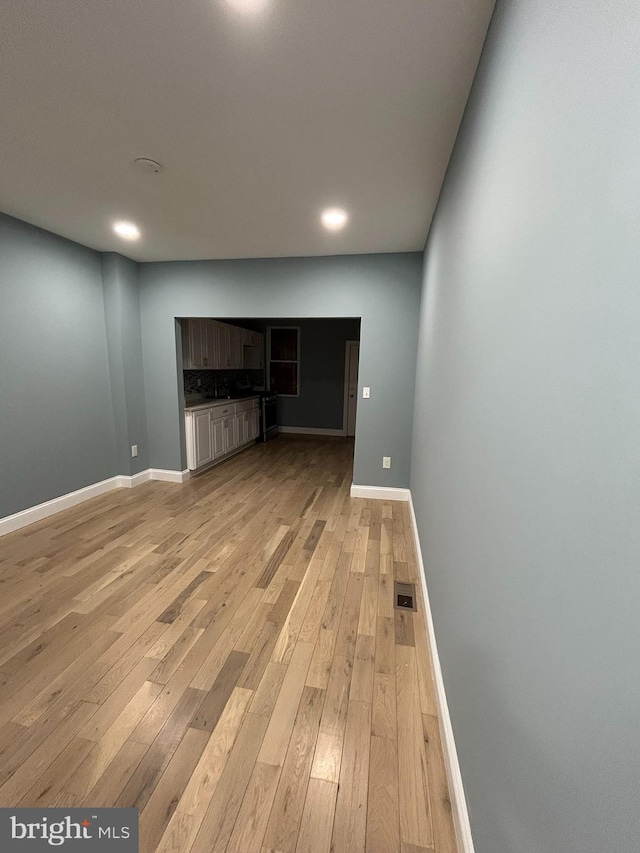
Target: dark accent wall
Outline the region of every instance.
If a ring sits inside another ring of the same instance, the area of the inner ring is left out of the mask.
[[[264,323],[265,343],[267,326],[287,325],[300,327],[300,366],[299,387],[300,393],[298,397],[280,397],[278,407],[279,423],[284,426],[304,428],[343,429],[345,358],[347,340],[360,340],[360,319],[306,319],[294,318],[269,320]]]

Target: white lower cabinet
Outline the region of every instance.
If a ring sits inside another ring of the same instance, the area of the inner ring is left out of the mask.
[[[226,454],[230,452],[240,445],[237,439],[236,420],[236,416],[235,415],[224,418],[223,422],[223,426],[225,449]]]
[[[239,445],[246,443],[249,439],[248,418],[248,411],[238,413],[235,417],[236,421],[237,440]]]
[[[224,439],[223,418],[218,418],[211,421],[211,433],[213,449],[213,458],[217,459],[222,456],[224,456],[226,452],[224,444]]]
[[[185,416],[187,451],[187,463],[190,470],[196,471],[209,466],[213,463],[254,442],[259,433],[259,411],[257,397],[236,403],[227,402],[217,403],[192,411],[186,411]]]
[[[207,410],[194,412],[194,459],[196,468],[201,467],[209,463],[213,458],[213,453],[211,440],[210,421],[210,414]]]

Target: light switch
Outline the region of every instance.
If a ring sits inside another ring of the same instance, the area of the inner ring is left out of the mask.
[[[138,446],[136,445],[132,445],[131,448],[131,456],[134,458],[138,456]]]
[[[363,387],[363,398],[365,399],[369,399],[370,397],[370,387]]]

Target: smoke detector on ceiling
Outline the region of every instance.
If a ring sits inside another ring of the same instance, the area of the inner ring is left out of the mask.
[[[134,160],[134,164],[138,171],[148,174],[158,174],[163,170],[163,166],[158,162],[148,158],[138,158]]]

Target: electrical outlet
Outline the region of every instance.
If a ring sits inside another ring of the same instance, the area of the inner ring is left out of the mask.
[[[202,382],[201,378],[197,378],[197,387],[201,387],[201,382]]]
[[[138,445],[132,445],[131,448],[131,454],[132,458],[134,458],[138,456]]]
[[[369,399],[370,397],[370,387],[363,387],[363,398],[365,399]]]
[[[383,458],[383,463],[382,467],[385,469],[390,469],[391,467],[391,457],[387,456],[386,456],[384,457]]]

